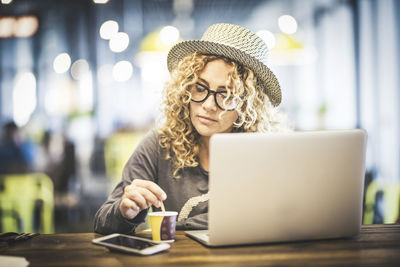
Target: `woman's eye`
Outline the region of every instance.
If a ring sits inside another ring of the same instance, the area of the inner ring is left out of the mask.
[[[219,95],[224,99],[228,97],[229,93],[225,91],[221,91],[223,92],[218,92]]]
[[[196,88],[197,92],[204,92],[206,89],[203,87],[199,85],[196,85]]]

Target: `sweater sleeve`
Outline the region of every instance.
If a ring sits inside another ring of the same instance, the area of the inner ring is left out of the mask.
[[[208,228],[208,213],[203,213],[185,219],[177,222],[176,227],[177,230],[207,230]]]
[[[143,210],[134,218],[130,220],[123,217],[119,208],[122,196],[124,192],[124,188],[128,185],[135,179],[142,179],[154,181],[157,176],[157,165],[159,153],[158,138],[156,130],[152,130],[142,140],[126,164],[124,168],[121,181],[115,188],[104,204],[100,208],[95,215],[94,222],[94,231],[101,234],[122,233],[132,233],[137,226],[144,221],[147,214],[147,210]]]

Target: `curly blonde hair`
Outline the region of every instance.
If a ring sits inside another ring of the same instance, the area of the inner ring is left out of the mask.
[[[199,75],[208,63],[217,59],[221,59],[233,67],[227,82],[232,88],[231,94],[238,103],[236,110],[238,114],[238,118],[234,123],[233,128],[233,132],[275,132],[288,130],[285,118],[271,103],[264,89],[258,82],[252,70],[241,64],[221,56],[211,55],[201,52],[195,52],[183,58],[177,67],[171,74],[171,79],[167,82],[163,92],[162,115],[163,124],[159,129],[159,141],[161,146],[166,152],[165,159],[172,159],[173,171],[173,175],[176,179],[180,177],[179,171],[186,167],[195,167],[199,165],[199,159],[198,159],[200,144],[199,142],[200,136],[192,124],[190,116],[190,107],[191,95],[188,88],[198,81]]]

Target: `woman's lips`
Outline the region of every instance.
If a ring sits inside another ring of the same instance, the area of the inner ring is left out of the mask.
[[[198,115],[197,118],[198,116],[199,121],[203,123],[204,124],[209,124],[216,123],[217,121],[208,117]]]

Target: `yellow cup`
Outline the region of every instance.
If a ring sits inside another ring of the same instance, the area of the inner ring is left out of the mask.
[[[159,211],[157,212],[152,212],[148,214],[150,217],[150,221],[152,232],[152,237],[153,241],[157,241],[172,242],[174,241],[176,226],[176,218],[178,213],[174,211],[167,211],[165,212]]]

